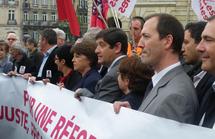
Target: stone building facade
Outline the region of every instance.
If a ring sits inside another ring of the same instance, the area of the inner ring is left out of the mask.
[[[21,20],[20,19],[21,15],[20,8],[21,8],[20,6],[21,4],[19,0],[0,0],[0,32],[0,39],[3,40],[6,38],[7,33],[12,31],[19,35],[20,37],[21,32],[20,25]]]

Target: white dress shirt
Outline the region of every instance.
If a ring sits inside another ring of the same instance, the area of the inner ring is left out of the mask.
[[[43,60],[38,73],[37,76],[38,77],[42,77],[43,67],[44,69],[45,64],[48,59],[48,58],[51,53],[57,46],[56,44],[55,46],[54,46],[49,49],[48,50],[44,55]]]
[[[178,62],[174,64],[169,66],[170,67],[168,67],[164,69],[158,73],[155,72],[155,73],[152,77],[153,88],[165,74],[174,68],[182,64],[179,63],[181,62]]]

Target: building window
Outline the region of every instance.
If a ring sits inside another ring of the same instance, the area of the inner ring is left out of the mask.
[[[51,19],[52,21],[56,21],[56,13],[52,13],[51,15]]]
[[[79,8],[82,8],[83,4],[83,0],[79,0]]]
[[[48,4],[47,0],[42,0],[42,5],[48,5]]]
[[[52,0],[51,3],[51,5],[55,6],[56,4],[56,0]]]
[[[8,13],[8,20],[15,20],[15,10],[9,10]]]
[[[84,16],[84,23],[87,23],[88,19],[87,16]]]
[[[29,14],[26,10],[24,13],[24,21],[30,20],[29,19]]]
[[[8,0],[9,5],[10,4],[14,4],[15,2],[15,0]]]
[[[33,5],[38,5],[38,0],[33,0]]]
[[[47,21],[47,13],[42,13],[42,21]]]
[[[85,0],[85,9],[88,9],[88,4],[87,0]]]
[[[34,39],[35,40],[38,42],[39,40],[39,33],[37,31],[33,31],[32,36]]]
[[[35,12],[33,14],[33,20],[36,21],[38,20],[38,14],[39,13]]]

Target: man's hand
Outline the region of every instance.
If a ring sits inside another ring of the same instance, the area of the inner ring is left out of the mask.
[[[65,87],[64,84],[65,83],[59,83],[57,84],[60,88],[60,90],[63,90],[61,89]]]
[[[114,111],[116,114],[120,112],[120,108],[122,107],[131,108],[131,107],[128,101],[119,102],[121,101],[115,101],[113,105]]]
[[[26,73],[22,75],[23,78],[27,80],[33,75],[30,73]]]
[[[50,83],[50,79],[47,78],[42,80],[45,85],[48,83]]]
[[[30,78],[29,76],[29,82],[33,84],[36,82],[36,77],[35,76],[31,76]]]
[[[17,72],[15,71],[11,71],[6,74],[11,77],[13,76],[17,76]]]

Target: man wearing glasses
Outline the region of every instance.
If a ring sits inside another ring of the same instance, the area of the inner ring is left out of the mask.
[[[13,32],[11,32],[7,34],[7,39],[6,41],[8,44],[10,48],[17,40],[17,35]]]

